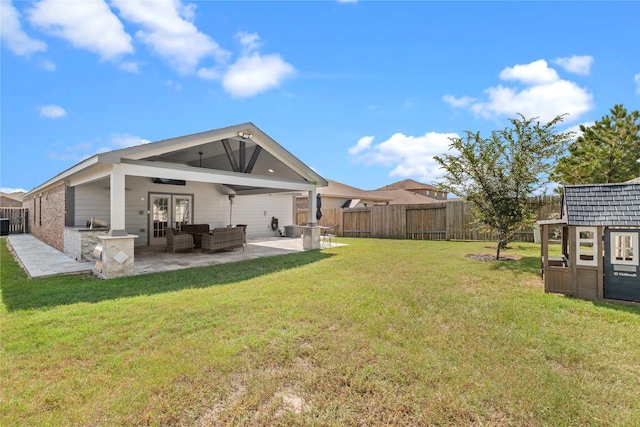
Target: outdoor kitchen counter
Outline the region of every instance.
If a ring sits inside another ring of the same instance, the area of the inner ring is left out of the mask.
[[[109,227],[94,227],[93,229],[86,227],[65,227],[64,232],[64,253],[68,256],[80,262],[87,261],[94,261],[93,250],[100,242],[98,236],[104,236],[109,234]]]

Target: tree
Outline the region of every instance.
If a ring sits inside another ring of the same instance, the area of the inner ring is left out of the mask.
[[[512,126],[498,131],[493,131],[490,138],[484,140],[479,133],[466,132],[465,138],[451,138],[450,149],[458,154],[444,154],[434,158],[446,172],[441,187],[471,203],[476,221],[497,232],[497,244],[496,259],[500,260],[500,251],[506,247],[515,230],[532,223],[536,206],[531,203],[531,197],[535,192],[543,190],[553,166],[551,160],[555,160],[565,149],[572,136],[572,132],[556,133],[555,125],[563,121],[563,116],[558,116],[546,124],[541,125],[536,118],[528,119],[519,114],[519,118],[509,119]]]
[[[588,127],[580,124],[580,130],[584,133],[569,146],[569,154],[559,161],[552,175],[553,180],[565,185],[623,182],[640,176],[640,111],[634,111],[630,113],[621,105],[615,105],[610,111],[610,115],[606,115],[592,126]]]

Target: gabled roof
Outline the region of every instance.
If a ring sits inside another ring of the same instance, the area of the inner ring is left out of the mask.
[[[390,199],[389,204],[418,204],[441,203],[442,201],[406,190],[402,189],[397,189],[393,190],[373,190],[366,192],[377,197],[384,197]]]
[[[3,197],[14,200],[18,202],[22,202],[22,197],[23,197],[25,193],[24,192],[20,192],[8,193],[0,192],[0,196]]]
[[[437,188],[433,186],[426,184],[418,182],[412,179],[408,179],[400,181],[385,186],[377,189],[378,190],[392,190],[396,189],[413,190],[423,189],[428,190],[437,190]]]
[[[636,178],[635,178],[628,181],[625,182],[627,183],[640,183],[640,177]]]
[[[90,169],[122,163],[177,170],[182,172],[195,171],[207,173],[216,173],[229,176],[234,175],[253,176],[265,182],[264,188],[269,187],[269,181],[294,182],[323,186],[328,183],[319,175],[252,123],[248,122],[241,124],[135,146],[94,155],[61,173],[43,184],[29,191],[27,197],[39,190]],[[235,190],[239,190],[240,186],[226,185]],[[251,191],[250,187],[245,186],[243,191]],[[263,187],[255,187],[256,191]]]
[[[640,226],[640,183],[623,183],[619,184],[599,184],[564,186],[563,203],[568,225],[587,226]]]

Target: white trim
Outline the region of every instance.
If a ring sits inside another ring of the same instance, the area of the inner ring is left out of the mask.
[[[260,187],[292,191],[308,191],[316,188],[316,184],[308,182],[298,182],[283,180],[271,177],[216,170],[204,170],[200,168],[164,163],[160,165],[156,162],[123,159],[120,165],[123,169],[125,175],[148,177],[155,177],[212,183],[227,185],[238,185],[250,187]]]
[[[638,246],[638,232],[628,232],[610,231],[610,254],[611,264],[624,265],[633,265],[638,266],[640,262],[640,256],[638,252],[639,247]],[[620,247],[616,245],[617,238],[624,238],[627,237],[631,239],[629,241],[630,245],[628,248],[623,243],[622,251],[624,251],[623,258],[631,250],[632,255],[630,260],[622,259],[618,261],[616,252]]]
[[[597,228],[598,227],[576,227],[576,247],[575,245],[576,253],[576,265],[589,266],[597,266],[598,264]],[[591,237],[580,238],[581,233],[591,233]],[[583,259],[582,256],[591,257],[591,259]]]

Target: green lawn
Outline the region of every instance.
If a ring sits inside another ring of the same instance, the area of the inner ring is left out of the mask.
[[[538,274],[540,249],[534,244],[516,245],[505,253],[521,256],[520,261],[482,262],[464,258],[465,253],[494,253],[487,243],[433,242],[366,239],[339,239],[348,246],[217,266],[104,281],[82,275],[28,280],[7,252],[5,239],[0,240],[2,301],[0,425],[305,425],[324,426],[365,425],[524,425],[531,426],[640,425],[640,307],[598,303],[545,294]]]

